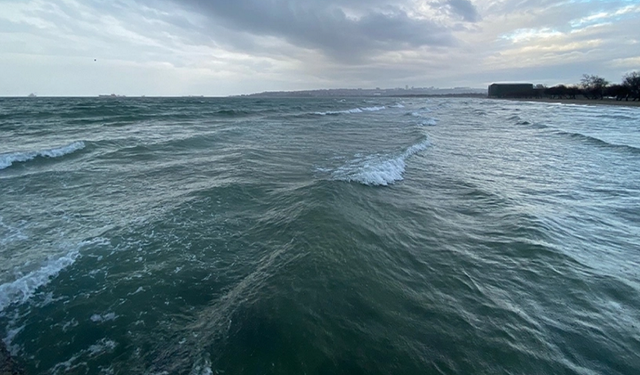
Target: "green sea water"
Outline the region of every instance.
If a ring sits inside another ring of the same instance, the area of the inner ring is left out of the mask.
[[[636,108],[566,105],[455,98],[375,98],[332,99],[176,98],[50,98],[0,99],[0,337],[30,374],[640,374],[640,110]]]

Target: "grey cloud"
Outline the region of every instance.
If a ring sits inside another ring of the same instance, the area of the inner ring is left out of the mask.
[[[281,38],[297,47],[318,50],[326,55],[341,61],[352,61],[361,59],[380,52],[431,46],[451,46],[457,43],[450,30],[430,20],[412,18],[401,6],[402,2],[393,3],[388,0],[376,0],[372,1],[358,0],[341,1],[337,0],[320,1],[306,0],[238,0],[234,1],[222,0],[169,0],[209,18],[211,25],[211,30],[220,32],[220,26],[232,31],[257,36],[269,36]],[[212,35],[215,40],[226,37],[223,35]]]
[[[446,4],[451,10],[455,14],[459,15],[464,21],[471,22],[476,22],[480,20],[480,17],[477,10],[470,0],[447,0]]]

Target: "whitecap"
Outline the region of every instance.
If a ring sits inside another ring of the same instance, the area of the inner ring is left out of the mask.
[[[74,263],[80,255],[79,249],[85,245],[109,243],[107,239],[100,237],[85,241],[81,241],[75,248],[59,258],[46,260],[41,267],[24,275],[13,281],[0,285],[0,312],[13,303],[22,304],[31,298],[39,288],[49,283],[51,279],[55,278],[61,271]]]
[[[203,353],[203,358],[195,363],[193,366],[192,370],[190,371],[190,375],[213,375],[213,371],[211,368],[211,362],[208,358],[204,357]]]
[[[29,273],[11,282],[0,285],[0,311],[3,311],[5,308],[13,303],[23,303],[33,296],[37,289],[45,285],[62,270],[75,262],[79,255],[78,250],[74,250],[57,259],[49,261],[40,268]]]
[[[92,345],[87,349],[89,356],[94,357],[104,353],[113,351],[117,345],[116,341],[106,339],[102,339],[96,343]]]
[[[111,312],[100,315],[101,314],[93,314],[90,318],[91,321],[97,323],[114,320],[118,318],[118,317],[119,316],[112,312]]]
[[[434,118],[429,118],[424,120],[419,124],[422,126],[433,126],[437,125],[437,120]]]
[[[361,109],[364,111],[378,111],[386,109],[386,107],[384,106],[375,106],[371,107],[367,107]]]
[[[81,141],[76,141],[64,146],[55,148],[33,151],[16,152],[0,154],[0,170],[10,167],[14,162],[25,162],[33,159],[39,157],[57,158],[74,152],[81,149],[85,148],[85,143]]]
[[[16,336],[22,331],[23,331],[26,325],[16,326],[18,327],[12,326],[15,322],[15,320],[11,320],[9,324],[6,329],[6,336],[2,340],[6,345],[11,355],[15,356],[19,353],[20,349],[18,345],[13,345],[13,341]]]
[[[334,111],[319,112],[315,112],[312,114],[322,116],[329,115],[352,114],[358,113],[378,111],[386,109],[386,107],[384,106],[376,106],[372,107],[368,107],[356,108],[344,110]]]
[[[426,117],[425,114],[431,112],[431,110],[424,108],[419,111],[415,111],[405,114],[415,117],[421,117],[419,118]]]
[[[327,173],[332,171],[332,169],[328,168],[319,167],[315,167],[315,171],[319,173]]]
[[[333,179],[341,181],[356,182],[370,186],[387,186],[403,179],[406,167],[406,159],[415,154],[425,149],[430,145],[426,139],[409,147],[401,154],[396,156],[386,155],[373,155],[363,158],[357,158],[351,162],[335,170],[332,174]]]

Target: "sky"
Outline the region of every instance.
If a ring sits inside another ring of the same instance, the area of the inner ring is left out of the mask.
[[[338,88],[451,87],[482,88],[493,82],[528,82],[547,85],[579,83],[582,74],[594,74],[618,84],[629,71],[640,71],[640,0],[579,0],[561,1],[537,0],[81,0],[0,0],[0,96],[49,95],[91,96],[100,94],[143,95],[192,95],[223,96],[268,91]]]

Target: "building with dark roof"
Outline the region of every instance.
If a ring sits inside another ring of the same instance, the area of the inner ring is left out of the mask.
[[[523,97],[529,97],[533,96],[534,91],[533,84],[529,83],[495,83],[488,86],[488,96],[496,98]]]

